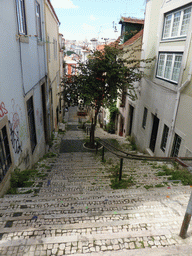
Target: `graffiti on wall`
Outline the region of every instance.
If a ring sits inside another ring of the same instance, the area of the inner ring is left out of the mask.
[[[9,119],[8,123],[9,122],[10,135],[13,148],[13,149],[16,154],[20,154],[18,153],[22,152],[22,146],[21,142],[19,138],[19,134],[18,130],[14,129],[14,125]]]
[[[7,109],[5,107],[5,103],[3,102],[1,102],[0,107],[0,117],[2,117],[8,113]]]
[[[8,123],[9,123],[10,135],[13,149],[16,154],[20,154],[22,151],[22,144],[20,136],[20,126],[22,117],[22,113],[21,109],[18,104],[15,104],[15,100],[13,98],[11,101],[12,111],[9,116],[10,116]]]

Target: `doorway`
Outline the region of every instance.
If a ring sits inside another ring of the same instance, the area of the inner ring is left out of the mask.
[[[134,107],[131,105],[129,105],[129,124],[128,135],[131,136],[132,129],[133,121]]]
[[[124,123],[124,119],[122,115],[120,117],[120,121],[119,132],[119,136],[123,136]]]
[[[48,143],[48,133],[47,128],[48,130],[47,121],[47,117],[46,102],[46,96],[45,85],[44,83],[41,87],[42,96],[42,100],[43,114],[43,118],[44,130],[45,138],[45,142]]]
[[[158,129],[159,123],[159,118],[157,118],[154,114],[153,117],[153,123],[151,135],[150,144],[149,148],[150,148],[153,153],[155,151],[155,147],[157,136]]]

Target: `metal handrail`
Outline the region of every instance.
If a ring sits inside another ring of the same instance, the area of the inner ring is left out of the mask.
[[[183,161],[183,160],[188,161],[192,160],[192,157],[166,157],[148,156],[137,155],[130,153],[126,152],[114,146],[98,137],[96,137],[97,141],[98,139],[96,152],[97,154],[98,146],[98,142],[103,146],[102,155],[102,161],[104,161],[104,152],[105,148],[113,154],[120,158],[120,168],[119,177],[119,181],[121,180],[122,174],[123,160],[124,158],[128,159],[137,160],[158,161],[162,161],[175,162],[175,161],[185,167],[189,167]],[[118,153],[119,152],[121,153]]]

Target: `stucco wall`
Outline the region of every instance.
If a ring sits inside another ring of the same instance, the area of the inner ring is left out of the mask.
[[[46,75],[45,55],[43,43],[39,44],[36,37],[35,8],[33,0],[25,1],[27,25],[27,37],[24,38],[24,43],[18,36],[18,31],[16,9],[16,5],[14,0],[1,2],[1,13],[0,32],[2,40],[0,40],[0,57],[1,55],[0,68],[0,127],[6,123],[9,140],[9,144],[12,156],[12,162],[14,165],[9,170],[4,182],[5,184],[1,183],[0,188],[0,196],[2,192],[2,186],[7,187],[11,171],[18,165],[21,170],[32,166],[45,152],[45,145],[43,125],[41,89],[41,83],[46,83],[45,75]],[[37,144],[35,150],[32,155],[31,149],[26,100],[33,94],[34,104],[34,111],[37,139]],[[43,22],[43,7],[41,17]],[[44,39],[44,30],[42,26],[43,37]],[[42,5],[42,0],[38,1]]]

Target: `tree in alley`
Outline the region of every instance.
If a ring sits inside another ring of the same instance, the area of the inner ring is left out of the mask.
[[[129,50],[129,58],[122,58],[125,52],[116,42],[111,45],[106,45],[102,51],[95,50],[89,57],[86,63],[79,63],[77,70],[78,70],[77,74],[70,77],[65,77],[63,80],[64,88],[64,98],[69,97],[67,98],[73,99],[79,97],[84,100],[84,104],[91,105],[95,110],[95,116],[92,125],[90,142],[93,146],[94,142],[94,132],[98,114],[101,107],[108,107],[115,102],[118,98],[122,99],[125,95],[129,95],[133,101],[136,97],[136,95],[134,87],[134,83],[140,80],[143,75],[143,71],[142,71],[140,66],[141,62],[147,62],[149,63],[153,60],[145,60],[135,59],[134,54],[136,51],[140,51],[140,49],[133,49]]]

